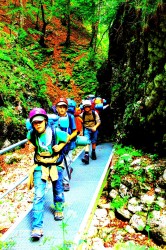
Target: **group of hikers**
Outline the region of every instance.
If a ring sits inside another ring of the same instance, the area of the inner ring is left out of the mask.
[[[44,206],[46,185],[48,180],[51,180],[52,184],[54,209],[54,219],[57,221],[63,220],[64,216],[64,204],[65,200],[64,196],[64,192],[70,190],[70,184],[71,174],[73,170],[71,165],[72,161],[72,152],[76,147],[76,139],[78,136],[86,139],[85,151],[82,160],[83,164],[89,164],[89,159],[95,160],[97,159],[96,152],[96,147],[98,135],[98,128],[101,124],[99,112],[95,107],[103,107],[103,99],[97,100],[95,106],[94,103],[95,97],[91,95],[86,98],[78,108],[75,101],[69,98],[60,97],[56,99],[54,104],[51,108],[52,112],[58,117],[56,124],[49,124],[49,114],[42,108],[33,108],[29,114],[29,120],[31,127],[27,134],[28,143],[31,150],[34,150],[34,164],[31,170],[31,174],[29,176],[29,180],[31,184],[28,188],[34,187],[33,213],[32,228],[31,235],[32,239],[40,239],[43,235],[43,222]],[[90,145],[92,149],[90,153]]]

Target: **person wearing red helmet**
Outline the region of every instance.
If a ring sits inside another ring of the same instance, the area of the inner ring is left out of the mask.
[[[86,147],[85,148],[85,153],[83,159],[82,157],[82,162],[86,164],[89,164],[89,156],[90,144],[92,144],[92,151],[91,156],[92,160],[96,160],[97,159],[96,154],[96,147],[98,132],[98,127],[101,123],[99,115],[96,111],[92,110],[92,105],[90,100],[83,100],[83,108],[84,110],[80,115],[83,121],[83,132],[84,136],[86,136],[88,140],[88,143]]]
[[[54,127],[47,126],[48,118],[47,114],[44,109],[40,108],[35,108],[30,111],[29,115],[29,119],[33,129],[29,130],[27,134],[27,138],[30,144],[30,148],[35,150],[34,161],[35,164],[32,169],[34,189],[33,212],[32,228],[31,237],[34,239],[40,239],[43,235],[43,225],[44,205],[46,185],[49,178],[51,179],[52,184],[54,208],[54,220],[61,220],[65,217],[63,216],[64,202],[63,176],[63,166],[62,164],[63,158],[61,154],[61,151],[68,141],[69,137],[68,133],[58,130]]]
[[[66,98],[62,97],[60,98],[58,98],[55,103],[57,113],[60,118],[67,118],[68,123],[68,127],[64,128],[61,127],[62,130],[67,132],[70,136],[69,142],[67,144],[64,149],[65,156],[64,161],[64,165],[66,166],[64,170],[64,177],[63,179],[64,191],[69,191],[70,189],[70,184],[71,174],[73,170],[72,166],[71,168],[72,158],[72,152],[73,150],[76,146],[75,140],[77,135],[76,125],[74,115],[71,115],[73,114],[67,112],[68,108],[68,101]]]
[[[58,98],[55,102],[55,106],[60,106],[64,105],[68,107],[68,102],[66,98],[62,97]]]

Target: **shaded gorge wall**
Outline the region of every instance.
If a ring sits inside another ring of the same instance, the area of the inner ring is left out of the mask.
[[[165,103],[166,91],[165,93],[166,85],[166,4],[158,5],[156,12],[146,17],[146,21],[142,21],[143,17],[141,10],[136,9],[125,3],[119,7],[116,18],[110,27],[109,34],[109,51],[108,60],[102,68],[98,71],[97,76],[99,83],[98,91],[101,95],[110,100],[111,112],[113,124],[113,140],[127,144],[132,144],[145,150],[164,155],[166,147],[166,128],[165,124],[166,110]]]

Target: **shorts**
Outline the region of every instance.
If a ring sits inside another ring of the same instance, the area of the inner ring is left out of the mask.
[[[97,131],[93,131],[89,129],[85,128],[84,129],[84,136],[86,136],[88,140],[88,144],[95,143],[97,143],[98,131],[97,129]]]

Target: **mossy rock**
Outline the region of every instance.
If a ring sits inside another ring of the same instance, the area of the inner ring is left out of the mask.
[[[166,63],[164,66],[164,70],[166,71]]]
[[[154,88],[154,84],[155,83],[151,82],[147,85],[146,94],[150,94],[151,92]]]
[[[151,113],[147,116],[147,121],[150,123],[156,120],[156,111],[155,111]]]
[[[163,46],[164,49],[166,49],[166,41],[165,39]]]
[[[164,114],[163,110],[164,111],[166,111],[166,110],[163,109],[166,109],[165,104],[165,100],[161,100],[159,103],[159,104],[156,110],[157,110],[157,113],[161,116],[165,115]]]
[[[156,49],[155,48],[154,53],[156,56],[157,58],[158,56],[158,60],[159,59],[165,58],[165,51],[162,49]]]
[[[156,76],[154,80],[154,82],[158,82],[163,80],[164,78],[165,77],[161,74],[160,74]]]

